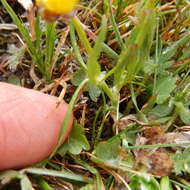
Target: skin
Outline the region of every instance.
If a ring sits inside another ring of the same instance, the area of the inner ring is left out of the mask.
[[[40,92],[12,85],[0,82],[0,170],[15,169],[25,167],[41,161],[51,154],[57,142],[62,123],[64,119],[67,109],[67,103],[62,103],[57,107],[58,98],[40,93]],[[73,118],[71,118],[68,125],[68,129],[63,139],[63,143],[68,136],[71,130],[72,126]]]

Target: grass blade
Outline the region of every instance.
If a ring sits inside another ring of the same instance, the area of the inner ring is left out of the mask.
[[[112,10],[112,2],[113,1],[109,0],[108,6],[109,10],[109,14],[113,28],[114,31],[119,44],[122,50],[123,49],[125,48],[125,45],[122,38],[120,33],[119,28],[116,23]]]
[[[47,80],[50,81],[51,77],[50,75],[51,71],[52,58],[53,58],[55,42],[56,38],[56,23],[47,23],[46,26],[46,48],[45,59],[45,63],[46,67],[45,65],[46,70],[45,71],[45,75]]]
[[[81,182],[88,183],[92,183],[93,181],[92,179],[85,177],[81,175],[79,175],[66,171],[59,171],[47,169],[37,168],[28,168],[21,171],[23,172],[33,174],[41,175],[45,175],[50,176],[59,177],[69,180]]]
[[[80,53],[80,51],[78,47],[75,34],[74,26],[71,22],[70,25],[70,35],[72,46],[74,50],[76,57],[77,60],[81,67],[82,67],[86,70],[87,67],[86,66]]]

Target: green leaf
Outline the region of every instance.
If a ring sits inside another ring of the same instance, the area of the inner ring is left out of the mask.
[[[175,172],[178,174],[182,172],[190,172],[190,148],[185,149],[183,152],[179,152],[177,153],[172,157],[174,165]]]
[[[78,18],[76,17],[74,17],[71,21],[75,28],[79,37],[85,48],[88,54],[91,52],[92,48],[85,32],[83,28],[82,24]]]
[[[160,185],[160,190],[172,190],[173,188],[172,187],[168,176],[165,176],[161,178]]]
[[[95,155],[99,158],[105,161],[112,162],[117,162],[117,160],[119,157],[119,147],[121,142],[119,138],[117,137],[110,140],[111,141],[100,142],[95,149]]]
[[[54,53],[55,49],[53,48],[55,48],[56,32],[56,24],[55,22],[53,23],[47,23],[46,26],[46,44],[45,48],[46,46],[45,53],[45,70],[44,74],[45,74],[47,80],[50,81],[51,79],[52,60]]]
[[[47,181],[42,178],[44,177],[39,176],[35,177],[37,178],[37,182],[41,188],[41,189],[46,190],[53,190],[49,184],[47,183],[49,182],[45,182]]]
[[[132,169],[136,166],[136,162],[135,157],[133,153],[129,151],[128,153],[127,151],[127,156],[121,161],[121,165],[127,168],[131,168]]]
[[[71,43],[76,56],[76,58],[81,67],[85,70],[86,70],[86,66],[80,52],[79,47],[77,43],[77,40],[75,34],[74,26],[71,21],[70,26],[70,33]]]
[[[13,44],[9,46],[8,54],[9,53],[12,55],[8,56],[9,66],[10,70],[13,72],[15,72],[19,63],[20,63],[20,61],[25,51],[25,48],[21,47],[22,48],[18,47],[20,48],[17,47]]]
[[[120,33],[119,28],[114,17],[114,15],[112,9],[112,1],[108,1],[109,3],[108,2],[109,15],[110,19],[113,29],[113,30],[115,34],[115,38],[116,36],[119,45],[121,49],[124,48],[125,48],[125,44],[122,38]]]
[[[131,32],[127,40],[126,41],[126,46],[127,48],[123,50],[119,57],[115,70],[114,77],[114,83],[117,89],[121,89],[125,83],[131,83],[134,79],[137,74],[142,70],[145,65],[149,60],[150,55],[150,51],[153,41],[155,31],[156,21],[156,15],[155,8],[151,8],[144,6],[140,7],[139,6],[138,15],[139,23],[137,24]]]
[[[169,117],[165,117],[154,120],[156,123],[164,124],[165,123],[172,119],[172,116],[167,116]]]
[[[71,78],[71,80],[72,84],[76,86],[79,86],[80,85],[83,80],[84,82],[84,80],[86,77],[86,73],[84,69],[82,68],[78,70],[74,73],[72,80]]]
[[[190,38],[190,33],[186,33],[184,36],[177,41],[175,42],[164,50],[159,58],[158,63],[158,73],[162,73],[167,67],[169,67],[172,62],[175,63],[173,60],[174,60],[176,55],[178,54],[179,50],[181,50],[183,46],[184,46],[189,42]],[[183,55],[181,57],[179,56],[178,60],[182,60],[188,56],[189,56],[189,53],[183,53]],[[184,68],[185,64],[183,64],[174,72],[177,73],[182,69]],[[173,56],[174,58],[172,61]]]
[[[97,100],[101,93],[101,89],[98,86],[90,84],[91,83],[88,83],[85,90],[89,92],[89,95],[92,101],[97,102]],[[86,76],[87,78],[85,70],[82,68],[80,69],[75,72],[71,81],[73,85],[78,86],[79,86],[82,81],[85,80]]]
[[[190,110],[184,107],[181,111],[180,109],[180,114],[179,112],[180,118],[183,122],[183,123],[188,124],[190,124]]]
[[[79,189],[80,190],[94,190],[94,185],[89,184]]]
[[[72,113],[73,108],[76,100],[80,91],[84,86],[87,82],[87,80],[84,80],[78,87],[73,95],[68,107],[68,110],[67,110],[65,118],[62,125],[60,134],[58,140],[58,142],[54,150],[49,157],[49,159],[54,156],[54,155],[57,151],[58,149],[62,144],[62,140],[67,130],[69,120],[70,120]],[[65,144],[66,146],[66,143]]]
[[[164,76],[160,76],[157,81],[156,86],[155,94],[157,95],[156,103],[161,104],[165,101],[166,101],[169,96],[170,96],[171,92],[175,89],[176,85],[177,77],[172,77],[171,75],[168,75]]]
[[[125,123],[123,127],[127,127],[122,131],[122,135],[121,133],[120,138],[122,139],[122,143],[124,147],[125,146],[129,143],[131,144],[135,144],[138,132],[140,132],[140,130],[137,126],[132,124],[132,125],[125,126]],[[125,117],[121,119],[121,121],[125,119]]]
[[[160,104],[156,106],[151,110],[149,110],[151,111],[147,114],[155,116],[159,118],[161,118],[169,115],[172,111],[174,106],[172,104],[171,107],[168,103],[168,102],[164,104]]]
[[[26,175],[20,175],[20,180],[21,190],[34,190],[30,181]]]
[[[94,46],[90,51],[89,56],[87,62],[87,73],[89,80],[90,83],[94,85],[96,85],[99,81],[101,77],[101,70],[100,66],[98,62],[99,57],[102,50],[104,39],[105,41],[107,26],[107,20],[105,16],[103,16],[102,19],[101,27],[100,28],[100,32],[97,38]]]
[[[59,150],[59,154],[63,155],[63,153],[64,155],[67,151],[73,154],[81,154],[79,153],[83,150],[88,150],[90,147],[89,143],[84,134],[84,128],[79,124],[75,124],[67,141],[62,146]]]
[[[132,189],[133,190],[160,190],[160,186],[159,184],[154,177],[146,175],[142,176],[143,175],[136,175],[131,178],[130,186]]]
[[[49,169],[37,168],[27,168],[21,171],[23,171],[23,172],[32,174],[43,175],[51,176],[56,177],[64,178],[64,179],[76,181],[81,182],[88,183],[92,183],[92,179],[91,179],[87,177],[83,177],[85,176],[75,174],[67,171],[61,170],[63,171],[58,171]]]
[[[183,123],[188,124],[190,124],[190,110],[184,106],[185,105],[181,102],[176,102],[175,105],[176,105],[178,114],[179,114],[180,118],[183,122]]]
[[[98,98],[99,97],[101,93],[101,89],[97,86],[93,85],[89,83],[87,86],[87,90],[89,93],[89,95],[92,101],[97,102]]]
[[[56,37],[56,24],[54,23],[47,23],[46,26],[46,50],[45,63],[49,65],[50,63],[51,65],[51,61],[54,53],[54,48]]]
[[[185,45],[185,44],[189,43],[190,39],[190,33],[188,33],[185,35],[180,39],[173,44],[173,45],[169,47],[165,50],[160,58],[159,62],[163,63],[169,60],[177,53],[178,49]]]

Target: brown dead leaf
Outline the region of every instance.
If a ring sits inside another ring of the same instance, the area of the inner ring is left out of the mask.
[[[135,151],[135,154],[139,163],[141,163],[147,167],[152,174],[160,176],[166,176],[170,175],[173,168],[173,164],[169,154],[170,153],[179,149],[190,147],[188,145],[184,145],[184,146],[173,147],[169,149],[167,148],[142,149]],[[165,133],[164,128],[163,126],[154,126],[150,127],[150,126],[146,127],[145,125],[142,130],[142,136],[137,138],[136,143],[136,145],[146,145],[167,144],[172,144],[189,143],[190,141],[190,136],[189,127],[182,127],[179,129],[173,132],[167,133]]]
[[[137,123],[143,126],[148,124],[146,123],[145,123],[139,120],[137,116],[133,114],[129,114],[131,115],[128,115],[122,118],[118,121],[117,121],[115,125],[116,125],[116,129],[117,127],[119,131],[123,130],[129,126],[129,125],[133,123]]]
[[[135,151],[135,154],[139,163],[141,163],[146,166],[153,175],[162,176],[166,176],[170,175],[173,168],[173,164],[172,160],[169,155],[170,151],[165,148],[155,148],[153,149],[142,149]],[[164,144],[169,144],[168,139],[164,133],[164,128],[161,126],[154,126],[150,127],[145,127],[143,132],[143,136],[138,138],[136,144],[139,145],[145,145]]]
[[[154,126],[151,127],[147,126],[149,127],[144,126],[142,130],[143,130],[143,136],[148,139],[150,139],[154,137],[161,136],[165,135],[164,134],[164,128],[162,126],[158,126],[152,127]]]
[[[170,175],[173,168],[173,163],[167,152],[163,149],[165,148],[161,148],[156,150],[144,149],[137,151],[137,154],[136,154],[138,162],[139,162],[145,165],[153,175],[160,176],[166,176]]]
[[[174,132],[165,134],[166,138],[167,138],[167,142],[173,144],[188,143],[190,142],[190,132],[188,131],[184,132]],[[185,145],[180,147],[185,148],[186,148],[190,146],[190,145]],[[179,147],[173,147],[173,149],[179,149]]]

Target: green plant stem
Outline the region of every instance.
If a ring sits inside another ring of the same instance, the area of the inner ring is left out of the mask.
[[[184,188],[186,190],[190,190],[190,187],[184,185],[176,181],[172,180],[170,180],[172,183],[178,185],[180,187]]]
[[[73,108],[76,100],[80,91],[88,81],[88,79],[85,79],[78,87],[73,95],[68,107],[68,109],[66,113],[64,121],[62,125],[60,134],[58,140],[58,142],[54,150],[50,156],[49,158],[52,158],[55,154],[57,151],[59,147],[62,143],[62,140],[68,128],[68,124],[70,119],[71,119],[72,113]]]
[[[88,54],[91,55],[93,49],[92,48],[90,44],[84,31],[80,21],[77,17],[74,17],[71,22],[71,24],[73,24],[83,44]],[[107,85],[105,81],[101,81],[103,82],[98,82],[98,86],[99,86],[104,90],[107,95],[111,100],[112,104],[116,109],[115,109],[117,114],[118,100],[117,96],[114,96],[112,91]],[[92,69],[91,66],[89,69],[93,70]],[[91,64],[90,67],[92,64],[92,62],[89,63]],[[101,72],[99,71],[101,70],[97,71],[98,72]],[[105,33],[105,31],[102,32]],[[98,73],[99,76],[100,73]],[[104,47],[106,47],[105,45]],[[93,66],[95,66],[94,64]],[[99,69],[98,67],[97,69]],[[105,23],[104,24],[105,26]]]
[[[81,23],[80,20],[76,17],[74,17],[71,21],[72,24],[74,25],[77,32],[81,40],[81,41],[83,44],[88,54],[90,53],[92,48],[88,39],[85,32],[84,31],[82,25],[81,27]]]
[[[97,157],[92,154],[87,154],[91,156],[91,158],[90,159],[94,162],[98,163],[100,167],[101,166],[106,167],[119,171],[117,170],[124,172],[128,172],[134,174],[138,174],[142,175],[143,173],[141,172],[136,171],[128,168],[126,166],[122,166],[121,164],[121,166],[117,164],[115,164],[112,162],[113,163],[106,161],[105,161]],[[145,175],[152,176],[152,175],[148,173],[144,173],[144,174]]]
[[[38,183],[43,190],[53,190],[47,182],[41,177],[38,178]]]
[[[88,7],[81,5],[80,6],[79,4],[75,6],[78,8],[80,8],[85,9],[92,12],[93,13],[97,14],[98,17],[99,15],[100,19],[102,17],[101,13],[100,13],[97,11]]]
[[[111,4],[112,6],[112,2],[113,1],[109,0],[109,5],[108,3],[110,17],[114,32],[115,32],[116,37],[118,40],[119,46],[120,44],[121,49],[124,49],[125,47],[125,45],[122,39],[119,29],[117,25],[113,14]]]
[[[117,68],[118,67],[114,67],[106,73],[102,79],[102,81],[104,81],[113,74],[114,74]]]
[[[155,54],[155,61],[156,67],[154,71],[154,78],[153,87],[152,94],[155,94],[156,88],[157,79],[158,69],[158,64],[160,63],[158,61],[159,57],[158,59],[159,55],[158,49],[158,45],[159,41],[158,43],[159,38],[158,40],[159,34],[159,25],[157,22],[156,29],[156,39]]]
[[[122,11],[122,6],[123,0],[118,0],[117,7],[118,5],[116,13],[116,17],[119,17],[121,15]]]
[[[96,130],[97,122],[100,112],[102,108],[101,106],[97,111],[95,117],[93,121],[92,128],[92,141],[94,145],[96,134]]]
[[[96,138],[95,137],[94,145],[96,146],[99,141],[100,138],[103,130],[105,121],[107,117],[106,111],[105,113],[104,111],[103,118],[103,119],[100,126],[99,126]]]
[[[86,70],[87,68],[86,64],[84,62],[82,57],[80,53],[80,51],[78,47],[75,34],[74,27],[73,23],[70,23],[70,34],[72,46],[74,50],[75,54],[79,64],[80,64],[80,66]]]
[[[118,102],[118,100],[117,96],[114,96],[113,92],[108,86],[105,81],[102,81],[99,85],[104,91],[108,97],[109,97],[111,101],[113,106],[116,106]]]
[[[125,147],[126,150],[137,149],[146,149],[161,148],[171,147],[184,146],[189,146],[190,144],[190,143],[179,143],[177,144],[161,144],[147,145],[142,145],[128,146]]]
[[[118,59],[119,55],[112,49],[106,44],[104,42],[102,46],[102,51],[106,53],[108,56],[114,59]]]
[[[89,52],[90,54],[90,52],[92,48],[87,37],[85,32],[84,31],[84,30],[80,21],[77,17],[75,17],[71,20],[71,24],[73,24],[78,34],[78,35],[80,38],[88,54]],[[118,59],[119,55],[106,44],[104,42],[102,45],[102,50],[109,56],[114,59]]]
[[[80,156],[75,155],[74,157],[74,155],[69,153],[69,156],[71,156],[71,158],[75,160],[75,162],[83,166],[83,167],[94,175],[97,175],[98,173],[97,169],[94,167],[90,165],[86,162],[80,159]]]

